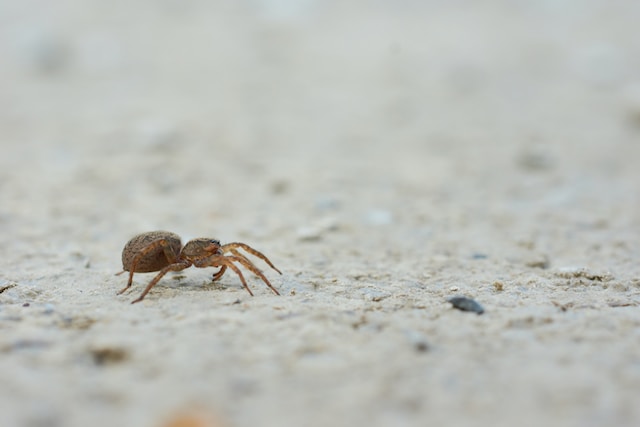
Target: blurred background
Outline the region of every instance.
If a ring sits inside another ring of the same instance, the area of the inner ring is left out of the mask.
[[[452,190],[442,185],[470,172],[475,177],[468,185],[508,175],[510,165],[519,159],[527,169],[554,167],[569,170],[575,163],[596,173],[615,174],[621,158],[636,154],[640,121],[640,43],[635,26],[640,7],[636,1],[411,1],[290,1],[284,0],[208,1],[26,1],[0,1],[0,124],[4,170],[17,162],[32,180],[45,175],[40,194],[30,196],[28,205],[82,203],[75,195],[77,187],[103,185],[117,193],[111,207],[95,207],[95,215],[107,208],[147,209],[150,202],[160,210],[193,201],[205,187],[213,209],[223,210],[244,197],[235,190],[225,195],[229,180],[242,180],[267,192],[290,190],[303,194],[308,185],[333,187],[343,179],[379,189],[390,181],[410,188]],[[18,203],[26,194],[23,179],[2,188],[5,203]],[[485,181],[476,190],[484,196]]]
[[[638,199],[625,173],[636,164],[624,160],[638,155],[640,124],[640,42],[636,29],[640,6],[636,1],[357,1],[272,0],[220,1],[24,1],[0,1],[0,177],[5,221],[36,216],[46,221],[22,228],[33,237],[46,235],[54,218],[57,229],[72,237],[99,239],[109,233],[129,235],[144,229],[173,227],[190,235],[197,232],[180,225],[207,220],[260,238],[269,230],[313,235],[315,226],[308,219],[341,204],[364,227],[401,218],[423,222],[467,205],[469,211],[495,207],[503,214],[519,215],[531,208],[559,210],[588,199],[595,223],[614,205],[635,206]],[[402,210],[405,200],[417,204],[413,213]],[[231,217],[244,226],[234,229]]]

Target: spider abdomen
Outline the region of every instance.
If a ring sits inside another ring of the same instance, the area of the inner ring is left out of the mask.
[[[123,249],[122,256],[123,269],[126,271],[131,271],[132,263],[137,255],[155,241],[164,240],[166,244],[157,246],[138,259],[135,271],[141,273],[158,271],[170,264],[173,260],[167,258],[166,247],[177,257],[182,247],[181,239],[177,234],[165,231],[154,231],[140,234],[138,234],[129,240]]]

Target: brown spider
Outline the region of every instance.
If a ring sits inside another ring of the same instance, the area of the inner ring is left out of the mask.
[[[273,269],[282,274],[270,261],[265,255],[245,244],[236,242],[223,245],[216,239],[206,238],[198,238],[191,240],[183,247],[179,236],[173,233],[165,231],[154,231],[135,235],[125,246],[122,253],[123,271],[119,273],[129,272],[128,285],[117,293],[122,294],[131,287],[134,273],[159,272],[147,286],[140,296],[131,303],[139,303],[168,271],[180,271],[191,266],[200,268],[211,267],[221,267],[213,276],[212,281],[220,279],[228,268],[234,271],[239,277],[245,289],[253,296],[241,272],[234,262],[239,263],[262,279],[265,283],[276,295],[280,295],[264,275],[247,257],[240,253],[237,249],[242,249],[251,254],[262,259]]]

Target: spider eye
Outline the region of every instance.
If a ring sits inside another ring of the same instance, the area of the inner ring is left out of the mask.
[[[216,245],[220,245],[220,242],[217,240],[213,239],[209,242],[212,244]]]

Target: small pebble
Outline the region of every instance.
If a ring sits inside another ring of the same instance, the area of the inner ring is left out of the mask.
[[[465,297],[453,297],[446,300],[453,305],[452,306],[458,310],[465,311],[474,312],[479,315],[484,313],[484,309],[479,303],[472,299]]]

